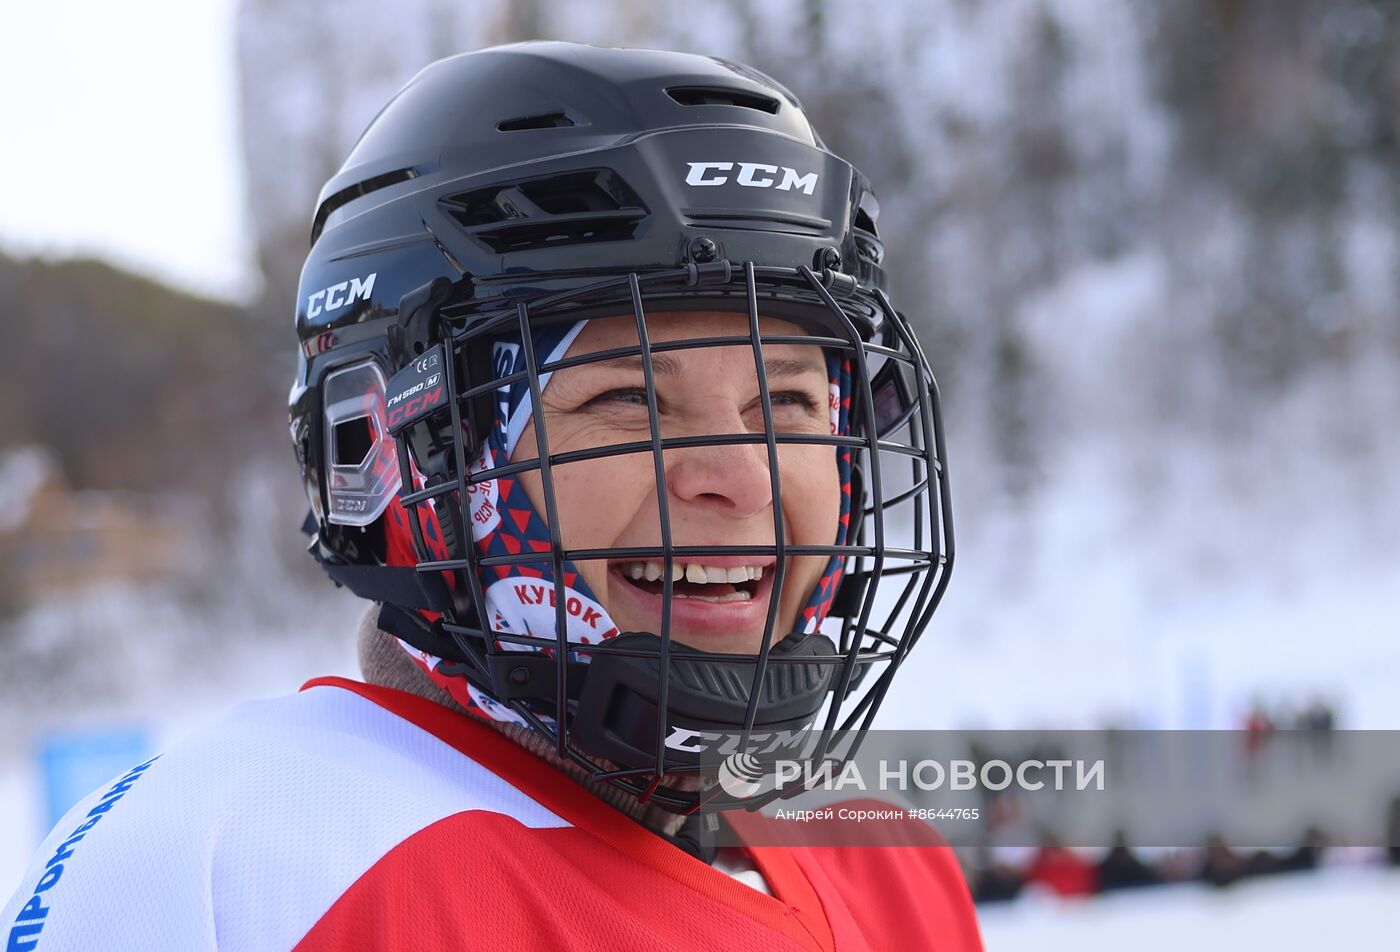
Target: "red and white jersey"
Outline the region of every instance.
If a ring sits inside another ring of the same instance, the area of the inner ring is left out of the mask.
[[[295,696],[243,704],[231,716],[83,800],[51,832],[0,921],[7,950],[363,950],[719,950],[962,950],[982,948],[970,898],[954,855],[947,847],[750,848],[750,856],[774,893],[767,895],[702,862],[619,813],[551,766],[484,724],[414,695],[340,679],[319,679]]]

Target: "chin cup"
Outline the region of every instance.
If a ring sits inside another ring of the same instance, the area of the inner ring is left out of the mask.
[[[795,634],[772,646],[759,688],[759,698],[751,730],[743,730],[750,692],[758,661],[713,661],[705,651],[671,642],[666,707],[666,762],[676,765],[694,765],[739,734],[801,733],[810,727],[831,688],[836,646],[822,634]],[[625,633],[608,642],[609,647],[638,652],[638,656],[599,653],[593,657],[572,719],[571,740],[583,751],[628,769],[655,764],[659,717],[660,639],[651,633]],[[828,659],[801,664],[801,657]]]

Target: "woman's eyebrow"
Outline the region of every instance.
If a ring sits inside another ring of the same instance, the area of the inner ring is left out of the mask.
[[[789,377],[814,372],[826,375],[825,362],[782,357],[766,357],[764,361],[765,372],[768,377]],[[668,354],[651,354],[652,371],[659,376],[680,377],[684,372],[681,362]],[[644,366],[640,354],[620,357],[583,365],[641,371]]]
[[[585,364],[580,366],[588,366],[642,371],[644,367],[641,355],[631,355]],[[683,373],[680,364],[675,358],[663,353],[650,355],[653,371],[656,375],[673,376],[679,376]]]
[[[805,360],[793,358],[781,358],[771,357],[765,359],[764,364],[767,377],[784,377],[797,376],[807,373],[820,373],[825,379],[827,372],[824,361],[816,360]]]

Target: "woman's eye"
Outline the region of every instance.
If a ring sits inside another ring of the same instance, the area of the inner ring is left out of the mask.
[[[647,396],[645,388],[620,388],[602,393],[588,401],[590,405],[613,404],[618,403],[643,407],[647,407]]]
[[[770,399],[772,404],[775,408],[782,407],[792,407],[807,411],[814,411],[821,405],[812,395],[802,391],[784,391],[771,394]]]

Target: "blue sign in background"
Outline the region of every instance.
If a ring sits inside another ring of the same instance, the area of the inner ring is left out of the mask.
[[[41,740],[37,750],[43,793],[43,823],[45,835],[74,804],[100,786],[107,784],[154,754],[149,731],[136,725],[108,728],[92,728],[51,734]]]

